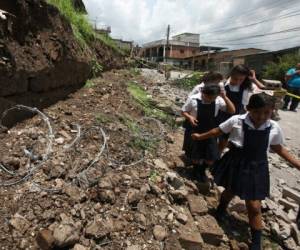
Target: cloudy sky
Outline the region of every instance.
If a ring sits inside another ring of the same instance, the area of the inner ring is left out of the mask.
[[[200,40],[202,45],[212,45],[225,46],[229,48],[239,48],[254,47],[275,50],[300,45],[300,0],[294,0],[187,0],[83,0],[86,6],[88,12],[88,16],[91,22],[96,22],[99,27],[103,25],[108,25],[112,27],[112,36],[116,38],[121,38],[127,40],[133,40],[141,45],[144,43],[160,39],[165,38],[166,34],[167,25],[171,24],[171,35],[187,32],[200,33]],[[265,35],[261,36],[253,38],[256,35]],[[281,32],[276,34],[271,34],[275,32]],[[290,29],[290,33],[285,31]]]

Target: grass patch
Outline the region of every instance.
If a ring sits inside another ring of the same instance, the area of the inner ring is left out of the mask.
[[[174,83],[177,87],[182,88],[187,90],[191,90],[192,89],[198,84],[200,84],[201,81],[204,74],[205,73],[199,72],[194,72],[191,76],[175,80]]]
[[[140,150],[145,150],[149,151],[154,152],[158,145],[160,141],[159,139],[155,138],[144,137],[142,128],[128,116],[124,115],[125,116],[120,116],[120,120],[123,124],[127,126],[130,131],[133,135],[133,137],[128,144],[129,147]]]
[[[86,18],[85,14],[76,11],[73,5],[72,0],[47,0],[48,3],[53,5],[57,7],[63,16],[65,16],[67,20],[71,23],[74,35],[80,43],[80,44],[85,46],[87,42],[93,41],[94,37],[94,32],[93,28],[89,23]]]
[[[119,48],[115,42],[110,36],[103,34],[96,34],[95,32],[95,38],[101,41],[106,45],[116,51],[122,55],[125,55],[126,53],[126,52]]]
[[[137,76],[141,75],[141,69],[137,68],[131,68],[130,67],[129,72],[131,75],[131,76],[135,77],[133,76]]]
[[[83,86],[86,88],[91,88],[95,86],[96,84],[90,80],[87,80],[85,85]]]
[[[172,116],[161,110],[155,107],[151,97],[150,97],[146,91],[136,84],[134,83],[129,83],[127,89],[128,91],[143,111],[146,116],[155,118],[163,122],[168,124],[173,127],[174,125],[174,120]]]
[[[110,123],[114,121],[113,118],[112,118],[105,114],[99,113],[98,112],[95,116],[96,122],[98,124],[105,124]]]

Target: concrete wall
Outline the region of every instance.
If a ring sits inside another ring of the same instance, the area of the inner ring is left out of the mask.
[[[200,35],[198,34],[186,33],[182,33],[184,34],[180,34],[172,37],[173,40],[182,41],[192,43],[198,43],[199,45],[200,41]]]
[[[207,53],[197,56],[193,58],[188,59],[192,61],[192,65],[194,64],[195,69],[205,70],[209,69],[214,70],[220,70],[220,64],[225,62],[232,63],[233,63],[234,58],[242,56],[251,54],[255,54],[263,52],[264,50],[249,48],[250,49],[246,49],[227,51],[219,52]],[[243,63],[242,59],[240,62]]]

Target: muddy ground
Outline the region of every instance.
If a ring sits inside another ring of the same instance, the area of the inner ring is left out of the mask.
[[[247,249],[248,233],[246,211],[242,201],[236,200],[231,206],[228,221],[219,224],[212,216],[220,193],[216,187],[209,190],[207,185],[203,185],[192,179],[189,168],[180,160],[183,130],[168,120],[168,123],[147,117],[140,103],[128,93],[128,83],[133,83],[145,89],[157,107],[173,115],[171,120],[179,120],[178,113],[187,93],[165,83],[162,75],[147,71],[141,75],[129,70],[105,72],[102,78],[93,79],[91,83],[62,101],[44,110],[43,113],[21,123],[9,130],[2,129],[0,147],[2,165],[0,175],[1,180],[0,195],[1,208],[0,239],[1,249],[170,249]],[[276,181],[277,194],[265,206],[265,215],[266,227],[264,249],[297,249],[299,232],[295,229],[291,230],[294,220],[291,214],[296,212],[297,203],[286,197],[292,207],[288,208],[278,204],[283,187],[291,184],[286,174],[288,170],[279,159],[273,157],[272,164],[279,170],[278,175],[285,181]],[[275,222],[278,226],[278,230],[272,230]],[[287,113],[281,117],[296,115]],[[292,139],[286,143],[293,143],[298,144]]]

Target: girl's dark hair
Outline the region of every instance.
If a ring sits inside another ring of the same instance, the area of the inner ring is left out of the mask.
[[[234,75],[242,75],[246,76],[245,80],[244,81],[241,85],[241,86],[243,89],[247,89],[252,90],[252,83],[249,77],[251,74],[250,69],[246,66],[241,64],[233,67],[230,73],[229,77],[233,76]]]
[[[220,86],[217,84],[207,84],[209,85],[205,85],[202,89],[201,92],[204,94],[211,96],[216,96],[220,94],[221,92]]]
[[[204,84],[216,84],[223,80],[223,77],[221,73],[217,72],[209,72],[205,74],[204,75],[202,78],[202,82],[204,82]]]
[[[269,107],[273,109],[275,108],[275,97],[269,95],[265,93],[260,93],[258,94],[254,94],[250,97],[249,102],[249,103],[247,106],[247,108],[248,110],[253,109],[257,109],[267,107]]]

